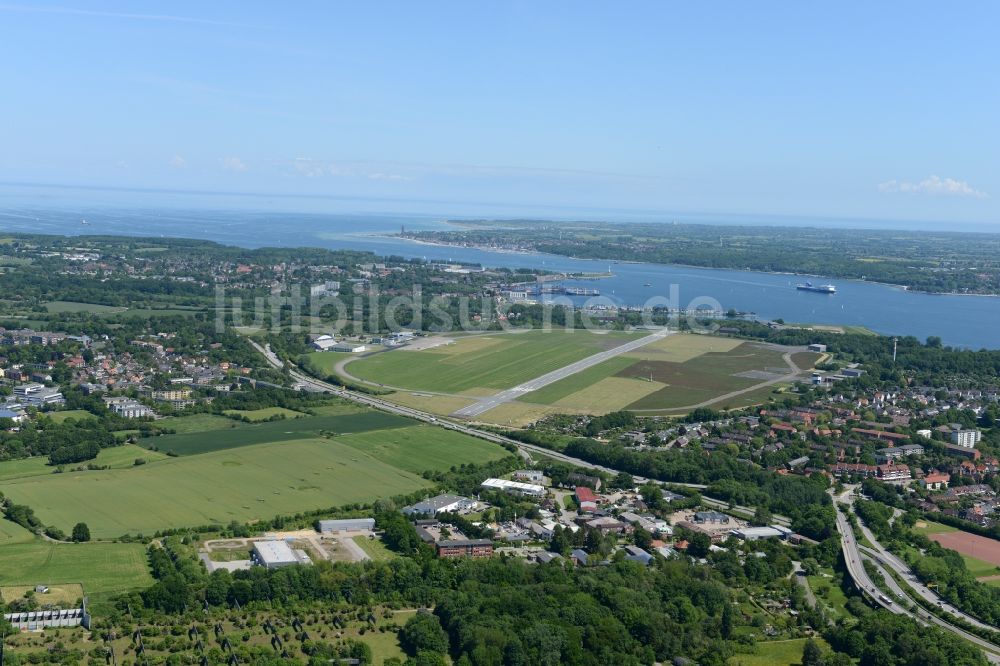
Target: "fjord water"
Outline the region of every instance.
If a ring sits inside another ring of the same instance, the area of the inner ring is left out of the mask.
[[[1000,348],[1000,298],[984,296],[934,295],[915,293],[896,287],[849,280],[830,280],[838,287],[835,296],[795,290],[795,285],[807,278],[787,275],[727,270],[585,260],[532,253],[499,252],[473,248],[434,246],[387,236],[405,226],[409,230],[442,228],[441,216],[394,213],[338,214],[282,213],[224,207],[228,202],[215,199],[204,208],[132,207],[111,208],[94,201],[68,205],[61,200],[46,208],[44,200],[27,206],[23,200],[0,199],[0,231],[77,235],[114,235],[193,238],[246,247],[276,246],[287,247],[313,246],[364,251],[411,258],[480,264],[487,267],[522,267],[574,272],[611,272],[614,277],[593,281],[573,281],[566,284],[595,288],[616,304],[641,305],[654,296],[669,297],[671,285],[677,285],[678,305],[685,308],[697,297],[712,297],[725,309],[752,312],[762,319],[783,319],[788,322],[860,326],[888,335],[939,336],[950,346],[977,348]]]

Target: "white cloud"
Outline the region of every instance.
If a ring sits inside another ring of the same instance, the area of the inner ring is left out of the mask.
[[[372,180],[397,181],[411,181],[414,177],[392,171],[387,171],[382,167],[361,162],[339,163],[305,157],[298,157],[287,161],[278,161],[277,165],[290,165],[296,173],[309,178],[316,178],[325,176],[366,178]]]
[[[220,162],[223,168],[228,171],[241,172],[247,171],[248,167],[240,158],[231,156],[220,159]]]
[[[186,167],[187,163],[185,159],[182,156],[176,155],[168,162],[170,166],[176,169],[182,169]]]
[[[389,173],[376,172],[365,174],[368,179],[375,180],[402,181],[412,180],[411,177],[395,173]]]
[[[319,177],[325,174],[327,170],[325,164],[318,160],[305,157],[299,157],[292,160],[291,164],[298,173],[309,178]]]
[[[985,198],[989,197],[987,193],[977,190],[964,181],[932,175],[918,182],[891,180],[878,185],[879,192],[888,193],[915,193],[946,196]]]

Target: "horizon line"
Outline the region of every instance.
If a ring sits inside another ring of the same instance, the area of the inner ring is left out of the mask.
[[[891,224],[899,225],[917,222],[926,225],[956,225],[955,221],[937,220],[919,220],[881,217],[829,216],[820,214],[740,212],[697,210],[670,210],[645,208],[615,208],[604,206],[578,206],[558,204],[541,204],[402,197],[381,197],[353,195],[310,193],[288,193],[230,190],[215,190],[184,188],[165,188],[145,186],[106,185],[0,180],[0,186],[12,186],[32,188],[57,188],[81,190],[159,194],[201,195],[213,197],[282,198],[289,199],[350,201],[488,206],[529,209],[533,208],[615,214],[678,216],[725,216],[741,218],[770,217],[786,221],[799,219],[829,222]],[[563,220],[527,217],[512,218],[495,215],[469,215],[452,217],[443,213],[394,212],[390,214],[439,217],[446,221],[471,219],[512,220],[532,220],[558,222],[583,222],[617,224],[628,224],[637,222],[608,219],[570,219]],[[926,233],[935,231],[949,233],[1000,233],[1000,222],[965,221],[958,224],[980,227],[998,227],[997,231],[983,230],[924,229],[915,231]],[[744,226],[782,226],[759,221],[733,224]],[[867,226],[871,230],[898,231],[898,228]],[[712,224],[708,222],[682,221],[682,224]],[[666,219],[659,223],[668,224],[678,220]],[[848,226],[833,228],[843,229],[856,228]],[[715,225],[724,225],[726,221],[718,221]],[[336,214],[362,214],[358,213],[331,213]],[[375,211],[366,214],[383,214]]]

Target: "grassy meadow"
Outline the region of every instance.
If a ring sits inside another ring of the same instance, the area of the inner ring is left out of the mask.
[[[281,407],[269,407],[253,410],[227,410],[223,413],[228,416],[236,416],[248,419],[249,421],[256,422],[266,421],[277,416],[283,416],[287,419],[297,418],[305,415],[301,412]]]
[[[514,386],[602,351],[615,347],[644,334],[615,332],[597,334],[585,331],[530,331],[523,333],[469,336],[456,338],[455,343],[418,351],[403,348],[360,358],[347,365],[345,369],[352,375],[369,382],[419,391],[435,391],[456,394],[464,391],[486,395]]]
[[[141,544],[108,543],[61,544],[32,539],[25,542],[3,545],[0,570],[0,586],[30,585],[41,584],[52,585],[74,583],[81,584],[86,594],[93,599],[100,600],[115,594],[148,587],[153,581],[147,566],[146,547]]]
[[[142,459],[149,462],[168,458],[165,454],[149,450],[136,445],[128,444],[101,450],[94,460],[83,463],[79,463],[61,466],[64,471],[92,463],[99,466],[108,466],[115,469],[132,467],[136,459]],[[0,481],[6,481],[19,478],[56,474],[57,468],[47,464],[47,457],[41,456],[0,462]]]
[[[551,413],[603,413],[619,409],[652,410],[682,410],[688,406],[713,399],[730,392],[749,388],[765,380],[759,377],[739,375],[748,372],[787,367],[779,350],[742,341],[701,335],[675,334],[597,365],[518,398],[517,405],[504,405],[484,415],[484,420],[517,423]],[[774,394],[775,387],[765,387],[726,401],[729,406],[742,406],[765,401]],[[797,354],[795,358],[808,366],[818,356]]]
[[[730,657],[727,662],[727,666],[796,666],[801,664],[803,651],[807,638],[797,639],[766,641],[758,642],[755,647],[755,652],[751,654],[740,654]],[[825,650],[829,650],[829,645],[821,638],[817,637],[816,640]]]
[[[55,474],[42,457],[0,464],[0,479],[4,480],[4,493],[14,501],[31,506],[42,521],[68,532],[77,521],[87,522],[95,539],[115,538],[123,534],[152,533],[159,529],[247,521],[409,493],[431,485],[420,475],[425,471],[445,470],[455,465],[493,460],[508,454],[501,446],[382,412],[332,405],[326,414],[212,430],[220,422],[201,416],[175,418],[173,425],[184,431],[184,418],[196,420],[210,429],[140,440],[145,446],[156,445],[158,452],[131,445],[102,450],[95,463],[111,469],[74,471],[76,466],[66,466],[63,473]],[[15,542],[24,536],[15,531],[10,536],[0,531],[0,540]],[[144,459],[147,464],[133,465],[136,458]]]

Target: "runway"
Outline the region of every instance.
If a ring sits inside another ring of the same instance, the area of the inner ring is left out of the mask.
[[[525,394],[542,388],[548,385],[594,366],[611,358],[640,348],[670,335],[672,331],[663,328],[648,336],[628,342],[612,349],[603,351],[491,396],[482,399],[454,412],[452,416],[464,418],[475,417]]]

